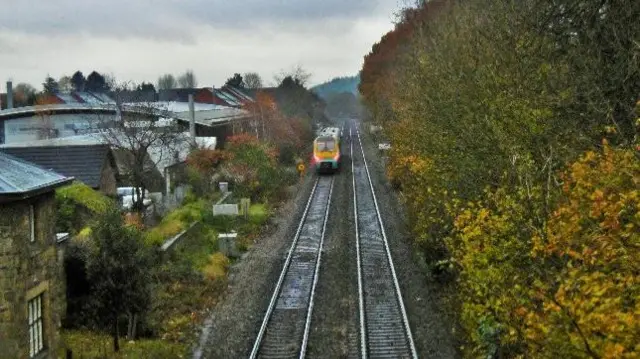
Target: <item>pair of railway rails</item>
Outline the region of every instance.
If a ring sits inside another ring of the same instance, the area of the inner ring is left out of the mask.
[[[376,196],[357,127],[349,130],[351,161],[356,242],[359,312],[359,358],[418,358],[415,347],[400,290]],[[250,358],[305,358],[308,343],[317,284],[321,270],[324,239],[330,213],[334,176],[317,178],[308,200],[298,227],[251,352]]]

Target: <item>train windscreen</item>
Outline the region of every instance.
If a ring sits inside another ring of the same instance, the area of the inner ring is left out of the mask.
[[[335,140],[330,138],[328,139],[318,139],[316,146],[317,150],[318,151],[322,152],[327,151],[333,151],[335,147]]]

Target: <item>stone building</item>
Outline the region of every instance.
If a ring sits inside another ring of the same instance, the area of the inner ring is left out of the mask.
[[[65,311],[65,295],[63,257],[56,247],[55,222],[56,218],[54,189],[74,180],[4,153],[0,153],[0,359],[45,358],[55,358],[60,344],[60,324]]]

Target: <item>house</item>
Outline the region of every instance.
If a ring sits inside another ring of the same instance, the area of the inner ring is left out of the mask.
[[[14,156],[69,177],[74,177],[88,186],[108,196],[115,196],[117,187],[118,171],[114,155],[109,145],[105,144],[82,144],[84,145],[38,146],[2,147],[0,151]]]
[[[4,153],[0,154],[0,345],[2,358],[55,358],[60,344],[60,335],[59,330],[66,306],[62,252],[57,252],[55,227],[56,213],[54,189],[74,180]]]

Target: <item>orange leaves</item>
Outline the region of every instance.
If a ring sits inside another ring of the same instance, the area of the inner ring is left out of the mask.
[[[220,150],[198,149],[191,152],[187,158],[187,164],[193,168],[201,172],[205,172],[210,171],[215,167],[220,164],[220,162],[228,158],[229,158],[229,154],[224,151]]]
[[[257,144],[259,143],[258,139],[254,136],[247,133],[241,133],[236,135],[230,136],[227,140],[227,147],[232,147],[244,145],[248,144],[252,145]]]

